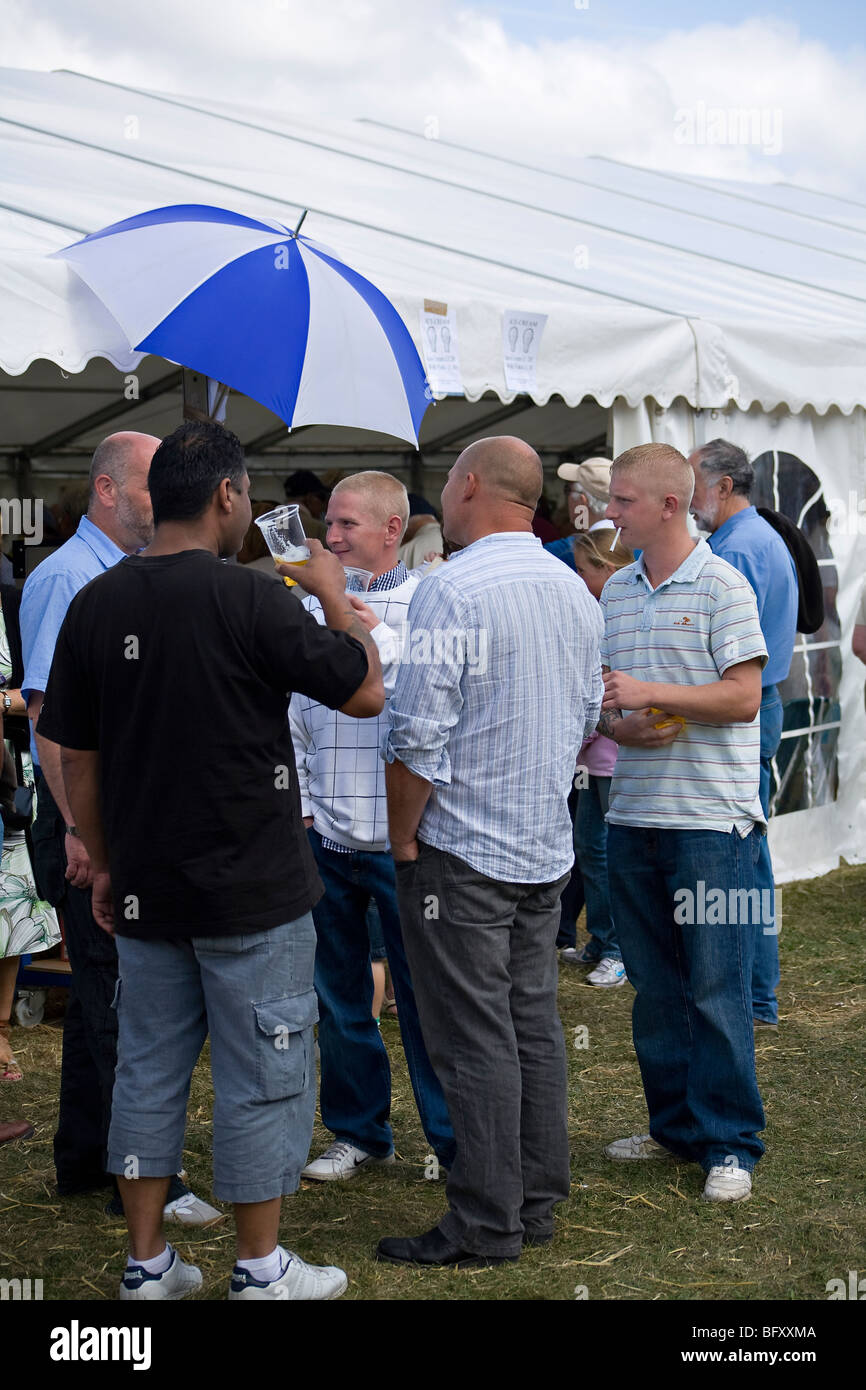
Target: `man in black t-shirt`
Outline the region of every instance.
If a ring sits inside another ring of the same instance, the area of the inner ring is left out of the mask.
[[[286,706],[293,690],[358,718],[375,716],[385,703],[376,645],[357,615],[363,604],[345,595],[343,566],[315,540],[306,567],[284,567],[322,602],[327,626],[319,626],[282,586],[256,571],[220,562],[238,550],[250,521],[249,482],[239,441],[219,424],[184,424],[155,451],[149,479],[156,529],[154,542],[87,585],[72,601],[57,642],[38,730],[61,746],[64,779],[75,822],[93,863],[93,917],[117,941],[119,1045],[109,1144],[109,1170],[118,1174],[130,1236],[130,1259],[119,1290],[121,1299],[180,1298],[201,1283],[200,1271],[183,1263],[163,1238],[161,1220],[167,1176],[180,1166],[190,1074],[208,1033],[214,1088],[214,1189],[218,1198],[235,1203],[239,1248],[229,1298],[321,1299],[338,1297],[347,1284],[342,1270],[310,1267],[277,1244],[281,1195],[296,1190],[311,1138],[315,1098],[312,1028],[317,1016],[313,982],[314,930],[310,909],[323,893],[304,828]]]

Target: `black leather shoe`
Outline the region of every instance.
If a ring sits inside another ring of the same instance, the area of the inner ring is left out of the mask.
[[[412,1238],[384,1238],[379,1242],[376,1253],[377,1259],[394,1263],[405,1263],[425,1266],[480,1267],[492,1266],[517,1261],[520,1256],[496,1256],[473,1253],[453,1244],[440,1230],[438,1226],[421,1236]]]
[[[553,1231],[540,1231],[534,1232],[530,1230],[525,1232],[523,1238],[523,1245],[527,1247],[543,1246],[551,1243],[554,1235]]]

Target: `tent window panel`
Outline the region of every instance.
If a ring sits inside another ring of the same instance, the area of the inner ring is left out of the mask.
[[[841,628],[837,606],[839,582],[829,527],[830,514],[817,473],[794,454],[770,450],[754,460],[755,479],[751,503],[776,508],[802,528],[820,564],[824,590],[825,620],[819,632],[806,636],[798,634],[789,676],[779,687],[784,709],[784,729],[782,741],[774,762],[771,783],[771,814],[779,815],[832,802],[837,796],[839,777],[837,755],[838,728],[833,727],[839,720],[839,695],[842,669]]]
[[[841,711],[838,700],[831,698],[786,700],[784,708],[784,725],[781,743],[772,764],[770,803],[771,814],[778,815],[823,805],[835,800],[838,794],[838,740]]]
[[[839,640],[806,645],[794,652],[788,677],[778,687],[786,712],[785,727],[794,727],[787,716],[787,705],[793,701],[809,701],[817,698],[838,699],[842,670],[842,655]]]

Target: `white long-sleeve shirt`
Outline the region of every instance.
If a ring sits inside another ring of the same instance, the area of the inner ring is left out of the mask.
[[[314,828],[324,837],[353,850],[383,851],[389,848],[384,766],[379,749],[388,714],[388,703],[395,684],[406,637],[409,605],[420,579],[410,575],[399,585],[362,595],[364,601],[382,619],[371,634],[377,645],[382,667],[386,697],[385,709],[377,718],[359,719],[340,713],[295,692],[288,708],[304,817],[313,816]],[[321,625],[325,621],[319,600],[309,595],[302,603]]]

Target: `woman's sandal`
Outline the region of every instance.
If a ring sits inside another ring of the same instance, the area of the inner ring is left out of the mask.
[[[14,1057],[9,1044],[9,1039],[11,1031],[11,1022],[0,1023],[0,1082],[17,1082],[23,1080],[23,1074]]]
[[[382,1015],[395,1018],[398,1017],[398,1012],[395,998],[384,997],[382,1007]]]

